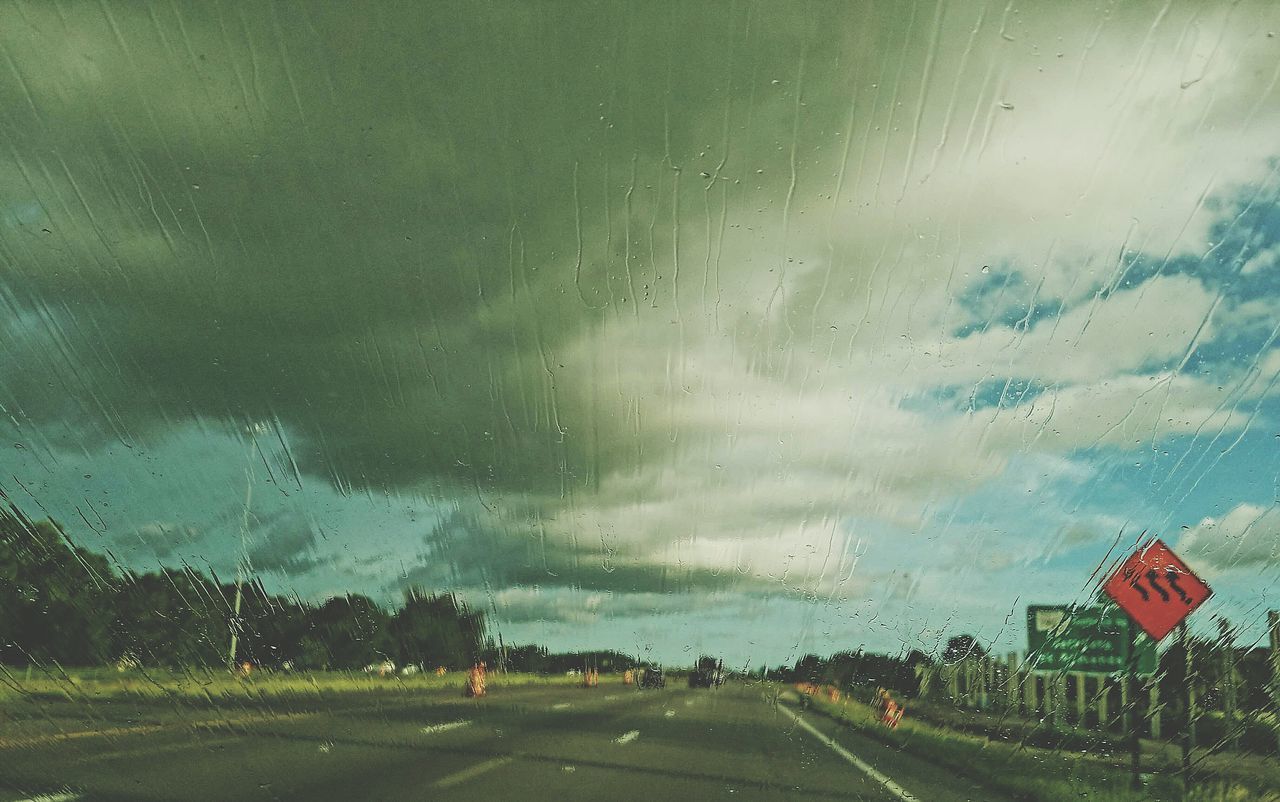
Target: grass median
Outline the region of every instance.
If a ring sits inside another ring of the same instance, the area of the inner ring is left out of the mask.
[[[289,673],[258,671],[244,678],[221,669],[139,669],[122,672],[100,668],[70,669],[46,668],[29,674],[23,670],[0,669],[0,703],[46,699],[85,700],[104,700],[122,698],[166,698],[199,699],[216,702],[279,697],[328,697],[340,695],[443,691],[453,689],[461,691],[467,672],[458,671],[439,676],[435,673],[385,677],[359,672],[305,672]],[[570,686],[582,683],[580,677],[493,673],[487,677],[488,686],[495,689],[527,685]]]

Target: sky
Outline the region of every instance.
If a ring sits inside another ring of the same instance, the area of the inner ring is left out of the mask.
[[[947,637],[967,631],[999,651],[1025,650],[1025,605],[1090,601],[1104,569],[1152,534],[1166,539],[1216,590],[1193,626],[1226,616],[1251,643],[1280,601],[1280,139],[1280,8],[1272,3],[895,3],[718,3],[8,4],[0,15],[0,491],[29,516],[57,519],[72,540],[136,571],[188,564],[230,579],[243,558],[270,589],[316,600],[353,591],[393,604],[409,586],[457,593],[489,616],[490,634],[558,649],[613,648],[669,662],[709,651],[745,667],[848,649],[939,652]]]

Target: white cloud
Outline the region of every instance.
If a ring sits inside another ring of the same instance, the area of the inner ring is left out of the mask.
[[[1185,532],[1179,542],[1178,550],[1189,558],[1202,560],[1218,572],[1280,566],[1280,516],[1277,505],[1263,506],[1250,503],[1241,503],[1219,518],[1207,517]]]

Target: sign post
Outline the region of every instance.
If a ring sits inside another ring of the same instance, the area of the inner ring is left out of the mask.
[[[1280,611],[1273,610],[1268,612],[1268,622],[1272,687],[1272,700],[1275,725],[1275,733],[1280,743]]]
[[[1103,585],[1104,592],[1155,642],[1159,642],[1213,594],[1211,589],[1198,577],[1160,539],[1152,539],[1127,558]],[[1128,698],[1134,707],[1129,716],[1132,781],[1134,789],[1140,788],[1140,739],[1141,723],[1137,714],[1136,675],[1138,671],[1134,653],[1131,649],[1129,667],[1125,680],[1129,689]],[[1188,779],[1184,771],[1184,787]]]
[[[1190,758],[1195,742],[1196,714],[1195,710],[1196,698],[1192,678],[1193,665],[1185,621],[1179,625],[1179,639],[1184,652],[1185,712],[1186,720],[1180,737],[1182,778],[1184,798],[1186,795],[1191,766]]]

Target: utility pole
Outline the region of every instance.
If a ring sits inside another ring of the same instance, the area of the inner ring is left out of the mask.
[[[1126,627],[1128,634],[1128,651],[1127,670],[1124,679],[1128,706],[1126,718],[1128,723],[1128,729],[1131,763],[1131,788],[1136,791],[1142,788],[1140,769],[1141,753],[1141,734],[1143,718],[1139,711],[1138,664],[1136,626],[1133,621],[1128,621]]]
[[[255,436],[257,424],[251,424],[248,429],[249,447],[247,451],[245,471],[246,479],[246,492],[240,536],[240,552],[237,567],[233,615],[229,626],[230,632],[230,641],[228,663],[230,670],[234,672],[237,667],[237,651],[240,627],[240,616],[242,604],[242,589],[247,567],[247,540],[249,527],[253,482],[253,453],[256,446]]]

